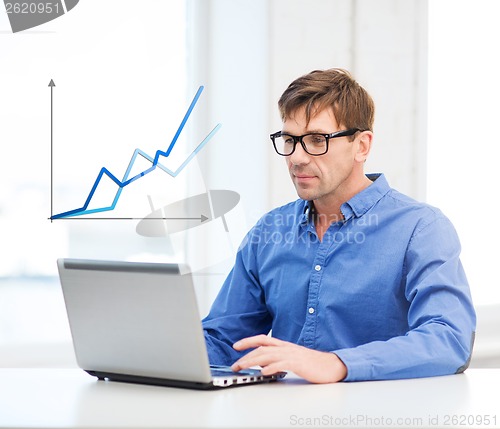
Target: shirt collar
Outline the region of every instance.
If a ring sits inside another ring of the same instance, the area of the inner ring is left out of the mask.
[[[379,174],[368,174],[366,175],[373,183],[362,191],[357,194],[341,206],[341,210],[346,220],[352,217],[359,217],[363,215],[379,201],[390,189],[388,182],[383,174],[377,173]]]
[[[352,217],[359,217],[363,215],[381,199],[390,189],[390,187],[384,175],[380,173],[375,174],[368,174],[366,175],[373,183],[365,189],[357,194],[348,201],[341,205],[341,211],[346,221],[347,220]],[[302,214],[299,219],[299,225],[304,226],[312,220],[314,209],[314,205],[312,201],[304,201],[304,205]]]
[[[304,201],[304,205],[303,209],[302,214],[299,219],[299,225],[304,226],[309,223],[310,220],[312,220],[312,216],[314,211],[314,205],[312,201]]]

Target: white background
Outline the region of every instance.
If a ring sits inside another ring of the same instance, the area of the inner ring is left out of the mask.
[[[377,107],[374,147],[366,171],[385,173],[392,187],[441,208],[456,226],[463,244],[463,261],[477,306],[500,303],[495,244],[500,239],[495,220],[496,196],[495,164],[499,154],[499,139],[495,129],[499,91],[497,53],[499,5],[495,0],[310,0],[142,0],[83,0],[67,15],[31,30],[12,35],[5,12],[0,6],[0,135],[2,183],[0,187],[0,238],[2,245],[0,268],[0,347],[23,347],[36,343],[51,345],[53,351],[69,340],[61,296],[55,278],[55,258],[66,256],[163,260],[178,257],[168,242],[137,236],[134,223],[50,222],[50,78],[55,80],[54,189],[54,213],[81,206],[102,165],[121,176],[137,146],[150,154],[167,147],[198,85],[207,86],[180,146],[187,151],[220,121],[224,127],[181,178],[163,178],[158,171],[125,192],[120,214],[146,215],[149,209],[147,197],[180,199],[204,189],[232,189],[241,195],[237,230],[239,234],[264,212],[296,197],[282,160],[274,154],[268,135],[280,128],[275,101],[293,78],[317,68],[346,67],[373,96]],[[232,263],[228,254],[223,262],[210,268],[200,290],[201,313],[205,313]],[[205,232],[197,252],[217,246],[219,231]],[[189,243],[202,239],[187,237]],[[55,363],[54,353],[47,359]]]

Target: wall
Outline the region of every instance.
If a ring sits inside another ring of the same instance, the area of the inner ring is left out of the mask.
[[[385,172],[393,187],[418,199],[425,199],[426,96],[427,6],[426,1],[368,0],[316,0],[308,3],[307,9],[301,0],[274,0],[270,2],[272,29],[270,55],[271,77],[270,105],[272,109],[272,131],[279,129],[280,125],[275,106],[277,100],[288,84],[295,78],[314,69],[341,67],[348,69],[373,97],[376,105],[375,136],[373,149],[366,166],[366,172]],[[271,205],[293,197],[287,174],[282,173],[272,188],[269,200]],[[272,176],[281,167],[275,157],[271,157],[271,172]],[[288,193],[284,196],[282,189],[287,189]]]
[[[216,143],[203,156],[201,163],[205,178],[210,187],[233,189],[240,193],[248,227],[254,224],[260,215],[276,206],[297,198],[282,159],[274,153],[269,134],[280,129],[281,125],[276,105],[279,96],[293,79],[312,70],[334,67],[348,68],[374,98],[377,107],[374,148],[366,167],[367,172],[385,172],[392,186],[418,199],[425,198],[427,5],[427,1],[369,0],[237,0],[190,0],[190,15],[195,23],[190,38],[194,54],[190,65],[193,82],[202,81],[207,87],[208,103],[204,116],[209,123],[222,122],[223,126]],[[218,289],[232,262],[214,268],[220,275],[205,278],[204,283],[209,286],[203,290],[204,312]]]

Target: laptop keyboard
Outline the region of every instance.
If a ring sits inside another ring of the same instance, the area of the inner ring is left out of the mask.
[[[211,370],[211,375],[214,377],[226,377],[234,375],[235,376],[242,375],[235,372],[229,371],[215,370]]]
[[[211,372],[212,376],[217,377],[239,376],[250,375],[255,375],[256,371],[246,371],[234,372],[230,367],[214,366],[212,367],[211,368]]]

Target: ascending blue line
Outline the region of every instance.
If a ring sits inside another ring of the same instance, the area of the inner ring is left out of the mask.
[[[158,150],[155,155],[154,159],[140,149],[135,150],[122,180],[117,179],[108,169],[102,167],[86,200],[83,207],[58,214],[52,216],[51,219],[55,219],[74,216],[113,210],[117,203],[124,187],[154,170],[157,166],[173,177],[176,177],[208,142],[220,128],[221,124],[217,125],[194,150],[183,163],[179,166],[177,170],[173,171],[162,165],[158,162],[160,156],[168,157],[176,143],[204,88],[200,86],[168,148],[165,152]],[[105,174],[119,186],[119,188],[111,205],[108,207],[86,210],[104,174]],[[128,178],[138,154],[153,163],[151,167],[129,179]]]

